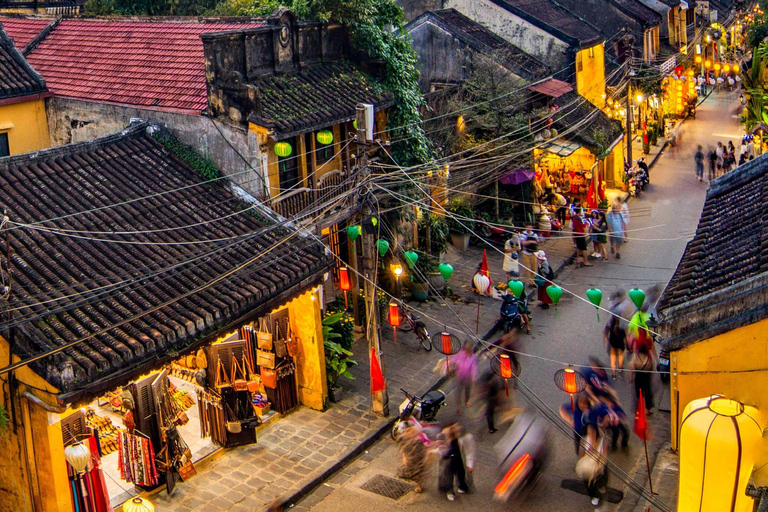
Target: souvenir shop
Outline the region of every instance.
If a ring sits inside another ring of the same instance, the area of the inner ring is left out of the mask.
[[[322,363],[322,334],[318,304],[321,290],[314,288],[274,311],[244,324],[237,329],[149,374],[137,378],[126,385],[111,391],[65,417],[61,421],[74,510],[78,512],[101,512],[122,503],[141,490],[152,490],[163,485],[170,495],[175,486],[196,475],[195,463],[219,448],[229,448],[256,443],[258,427],[275,420],[302,404],[321,409],[327,389],[316,378],[325,375],[317,370]],[[84,444],[91,454],[85,469],[74,467],[67,454],[81,449]]]
[[[573,199],[578,198],[582,205],[596,207],[595,190],[599,198],[604,197],[604,188],[595,156],[590,150],[578,143],[560,139],[549,143],[534,151],[535,171],[535,182],[537,190],[541,193],[551,190]]]

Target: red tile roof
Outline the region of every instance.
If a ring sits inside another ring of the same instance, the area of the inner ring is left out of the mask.
[[[8,34],[14,41],[16,46],[19,50],[23,50],[27,44],[39,34],[46,27],[55,21],[54,19],[41,19],[37,18],[33,19],[8,17],[0,17],[0,21]]]
[[[528,89],[554,98],[557,98],[573,90],[573,87],[568,83],[552,78],[548,79],[548,80],[529,86]]]
[[[200,35],[205,33],[257,27],[265,25],[260,21],[245,23],[198,23],[65,20],[65,19],[27,55],[28,62],[43,76],[54,95],[87,100],[151,108],[156,110],[201,112],[207,107],[203,44]]]

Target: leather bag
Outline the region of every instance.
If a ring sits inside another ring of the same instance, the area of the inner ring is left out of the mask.
[[[262,368],[274,369],[275,365],[275,353],[269,352],[262,350],[257,350],[257,365]]]
[[[290,357],[297,357],[299,350],[299,338],[295,336],[291,336],[286,342],[287,352]]]
[[[231,384],[228,379],[224,368],[223,364],[219,358],[216,374],[215,384],[216,390],[223,390],[221,389],[231,388]]]
[[[232,369],[231,380],[234,391],[245,391],[247,388],[247,381],[245,378],[245,373],[239,364],[237,359],[233,357],[232,360]],[[238,372],[241,374],[238,376]]]
[[[277,374],[276,370],[268,368],[261,367],[261,378],[265,388],[275,389],[277,386]]]
[[[266,321],[262,318],[260,320],[259,329],[257,332],[257,344],[258,348],[262,350],[271,351],[273,347],[273,337],[271,332],[269,332]]]

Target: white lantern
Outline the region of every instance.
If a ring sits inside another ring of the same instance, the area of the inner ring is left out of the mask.
[[[732,86],[735,84],[735,83],[734,79],[729,77],[728,80],[729,85]]]
[[[722,77],[718,77],[717,79],[717,83],[720,84],[721,84],[725,81],[724,80]]]
[[[698,77],[698,82],[699,84],[703,84],[705,81],[704,77]]]
[[[476,288],[481,295],[485,294],[488,289],[490,285],[490,279],[486,276],[478,272],[473,278],[473,282]]]
[[[140,497],[136,497],[124,503],[122,507],[123,512],[154,512],[155,509],[153,505],[149,500]]]
[[[64,456],[68,463],[74,468],[77,473],[83,473],[85,470],[87,465],[90,460],[91,454],[89,448],[81,442],[78,442],[69,446],[64,449]]]
[[[715,85],[716,83],[715,79],[714,78],[710,78],[709,80],[709,84],[711,85]]]

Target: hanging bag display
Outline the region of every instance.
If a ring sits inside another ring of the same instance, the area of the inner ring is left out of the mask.
[[[245,363],[248,369],[248,379],[246,384],[248,392],[254,393],[258,392],[261,383],[261,379],[259,375],[254,372],[250,359],[246,358]]]
[[[299,338],[295,336],[291,336],[286,342],[287,350],[289,357],[296,357],[298,354]]]
[[[275,355],[274,353],[262,350],[257,350],[257,365],[262,368],[274,369],[275,365]]]
[[[245,391],[247,388],[247,381],[245,378],[245,373],[235,357],[233,355],[232,360],[232,367],[231,380],[232,386],[235,391]],[[238,377],[238,371],[240,375]]]
[[[225,404],[226,416],[226,430],[231,433],[236,434],[242,432],[241,422],[238,420],[228,404]]]
[[[262,350],[271,351],[273,347],[273,338],[272,334],[268,329],[267,323],[263,317],[259,323],[259,329],[257,333],[257,344],[258,348]]]
[[[273,389],[277,388],[277,374],[276,370],[264,367],[261,367],[261,376],[262,382],[265,388]]]
[[[217,369],[215,382],[215,386],[217,390],[223,390],[221,389],[231,388],[231,383],[228,381],[226,373],[224,370],[223,364],[219,358]]]
[[[280,339],[279,332],[278,324],[276,322],[275,329],[274,344],[275,354],[278,358],[282,358],[288,356],[286,342],[284,339]]]

